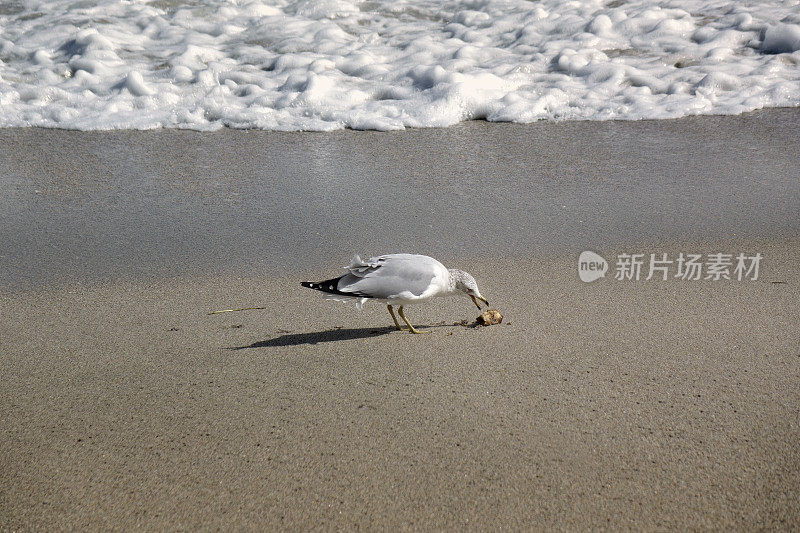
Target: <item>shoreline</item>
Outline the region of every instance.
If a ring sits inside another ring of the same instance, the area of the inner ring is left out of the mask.
[[[347,127],[341,129],[325,131],[319,130],[271,130],[254,127],[239,127],[224,125],[217,129],[207,130],[176,126],[139,129],[130,128],[90,129],[65,128],[54,126],[0,126],[0,131],[7,130],[37,130],[88,133],[136,132],[177,131],[193,132],[201,135],[217,133],[221,131],[254,131],[266,133],[285,134],[312,134],[329,135],[346,132],[388,134],[400,134],[413,131],[446,130],[475,123],[483,123],[491,125],[529,126],[537,124],[547,124],[613,122],[627,123],[632,122],[672,122],[685,120],[718,117],[746,117],[765,113],[797,110],[800,105],[794,106],[787,105],[764,107],[738,113],[705,113],[688,115],[676,117],[652,118],[575,119],[542,119],[532,122],[516,122],[504,120],[495,121],[482,118],[467,119],[449,126],[424,126],[420,127],[408,126],[401,130],[391,130],[359,129]]]

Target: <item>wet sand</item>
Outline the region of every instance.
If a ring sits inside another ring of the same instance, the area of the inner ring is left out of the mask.
[[[704,117],[661,122],[512,125],[470,124],[456,128],[392,133],[281,134],[258,132],[82,132],[2,130],[0,264],[0,414],[3,436],[0,457],[0,522],[4,529],[429,528],[797,528],[800,524],[800,312],[800,201],[794,129],[800,110],[777,110],[738,117]],[[392,331],[386,309],[370,304],[361,312],[299,288],[299,281],[335,273],[352,255],[400,250],[424,251],[475,275],[485,296],[505,314],[504,324],[481,329],[462,326],[478,312],[465,296],[407,309],[411,321],[433,332],[418,336]],[[760,253],[765,257],[757,281],[579,281],[576,256],[587,248],[612,261],[619,253]],[[264,304],[266,310],[208,316],[211,310]]]
[[[353,253],[376,254],[410,250],[449,260],[471,257],[496,259],[511,256],[566,255],[588,249],[628,244],[757,237],[790,238],[800,235],[800,192],[797,126],[800,108],[765,111],[736,117],[693,117],[674,121],[541,123],[521,125],[472,122],[450,128],[393,132],[288,133],[224,130],[212,134],[173,130],[84,132],[31,129],[0,130],[0,286],[11,289],[78,280],[143,279],[228,272],[311,274],[317,269],[339,269]]]

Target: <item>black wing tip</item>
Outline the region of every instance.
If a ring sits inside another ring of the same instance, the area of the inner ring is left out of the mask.
[[[327,293],[334,294],[345,294],[338,290],[338,283],[340,278],[333,278],[333,279],[316,282],[311,282],[307,281],[301,282],[301,286],[307,288]]]
[[[338,290],[338,283],[341,277],[337,277],[332,279],[318,282],[300,282],[301,286],[307,288],[323,292],[329,294],[351,297],[355,297],[360,298],[364,297],[368,298],[371,297],[358,292],[345,292]]]

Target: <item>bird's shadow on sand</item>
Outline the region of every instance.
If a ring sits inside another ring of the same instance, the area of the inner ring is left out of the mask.
[[[393,328],[360,328],[344,329],[338,328],[330,330],[304,333],[286,333],[274,338],[256,342],[246,346],[233,347],[232,350],[237,350],[253,348],[292,346],[350,340],[383,335],[397,331]]]
[[[338,328],[323,331],[303,333],[286,333],[274,338],[256,342],[246,346],[233,347],[228,349],[237,350],[256,348],[277,347],[293,346],[351,340],[385,335],[393,333],[409,335],[407,331],[397,331],[394,327],[353,328],[349,329]],[[439,324],[422,327],[424,329],[435,328],[445,326],[464,325],[456,322],[456,324]]]

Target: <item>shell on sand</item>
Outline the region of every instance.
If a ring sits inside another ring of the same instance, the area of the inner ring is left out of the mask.
[[[502,314],[498,310],[494,309],[489,309],[476,318],[476,325],[486,326],[498,324],[502,322],[503,318]]]

